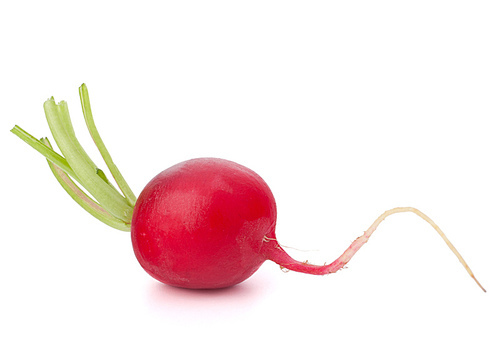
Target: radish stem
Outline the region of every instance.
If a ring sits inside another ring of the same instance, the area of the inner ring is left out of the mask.
[[[39,140],[17,126],[10,131],[47,158],[52,171],[65,190],[87,211],[103,222],[120,230],[129,231],[135,202],[135,197],[111,159],[95,126],[92,116],[86,87],[84,83],[80,88],[80,96],[86,122],[93,138],[107,165],[125,196],[120,193],[109,181],[103,171],[98,168],[85,151],[77,139],[70,117],[66,101],[56,104],[53,97],[44,102],[44,108],[48,124],[62,155],[54,151],[47,139]],[[69,176],[76,180],[95,200],[91,198],[71,180]]]
[[[52,149],[47,147],[47,146],[17,125],[10,131],[17,136],[33,148],[46,157],[46,159],[57,165],[61,169],[78,181],[80,181],[69,165],[66,159]]]
[[[62,101],[57,105],[52,97],[44,103],[45,114],[50,128],[56,142],[64,156],[86,190],[111,214],[117,218],[125,222],[130,222],[133,208],[121,194],[110,184],[98,174],[98,169],[82,148],[75,135],[71,122],[66,102]]]
[[[108,225],[119,230],[126,231],[130,231],[130,225],[116,218],[110,214],[98,203],[91,198],[73,182],[69,176],[60,168],[47,159],[50,168],[56,178],[60,184],[69,195],[84,209],[96,218]],[[47,138],[43,138],[41,142],[48,147],[53,148]]]
[[[114,163],[97,130],[92,114],[88,92],[86,85],[82,84],[79,89],[80,99],[84,117],[89,131],[99,151],[118,186],[127,200],[132,207],[136,203],[136,198],[132,191],[125,180],[115,164]]]

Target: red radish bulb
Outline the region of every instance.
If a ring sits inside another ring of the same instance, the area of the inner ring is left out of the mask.
[[[275,237],[276,213],[276,206],[274,198],[268,186],[256,173],[245,167],[227,160],[211,158],[199,158],[180,163],[160,173],[148,183],[139,196],[135,205],[131,228],[132,241],[135,254],[142,267],[152,276],[163,283],[186,288],[218,288],[231,286],[241,282],[251,276],[262,264],[266,259],[262,251],[264,237]]]
[[[344,266],[362,246],[385,218],[395,213],[412,212],[433,226],[478,285],[483,289],[464,260],[442,231],[429,217],[413,207],[400,207],[389,210],[380,215],[364,234],[355,240],[339,258],[327,265],[314,265],[291,258],[279,244],[275,236],[276,220],[276,204],[271,191],[263,179],[250,169],[230,161],[213,158],[192,159],[178,164],[160,173],[148,183],[137,199],[112,160],[94,124],[87,89],[84,83],[80,88],[80,98],[85,120],[91,135],[119,189],[115,188],[82,148],[75,135],[65,101],[58,104],[51,98],[44,103],[45,114],[51,131],[62,155],[54,151],[47,138],[38,140],[16,125],[11,131],[46,157],[53,174],[69,195],[88,212],[111,227],[125,231],[131,231],[133,249],[140,264],[151,276],[164,283],[175,286],[194,289],[210,289],[228,287],[239,283],[250,277],[268,259],[287,269],[310,274],[323,275],[336,272]]]

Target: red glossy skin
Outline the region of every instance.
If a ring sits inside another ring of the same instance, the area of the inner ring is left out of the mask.
[[[131,227],[132,241],[135,254],[142,267],[152,276],[163,283],[184,288],[205,289],[228,287],[240,283],[252,275],[266,259],[263,248],[265,237],[274,238],[276,219],[276,204],[270,189],[260,176],[246,167],[227,160],[211,158],[199,158],[180,163],[162,172],[150,181],[140,195],[135,206]]]

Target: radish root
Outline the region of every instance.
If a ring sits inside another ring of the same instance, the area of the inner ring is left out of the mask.
[[[458,251],[446,236],[442,230],[426,215],[418,209],[411,207],[397,207],[385,212],[377,218],[371,226],[365,231],[363,235],[357,238],[340,257],[330,264],[321,266],[297,261],[289,256],[276,242],[270,247],[264,248],[268,259],[272,260],[282,267],[294,271],[311,274],[320,275],[335,273],[346,265],[354,255],[367,241],[383,220],[389,216],[398,213],[411,212],[417,215],[431,225],[439,234],[464,267],[468,273],[482,290],[486,292],[485,288],[478,281],[470,268]],[[266,243],[274,239],[265,237],[264,243]],[[282,250],[275,250],[275,244]]]

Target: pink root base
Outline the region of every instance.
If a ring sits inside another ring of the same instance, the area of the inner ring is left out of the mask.
[[[334,273],[343,268],[354,255],[361,247],[364,244],[368,241],[369,237],[365,232],[365,234],[357,238],[340,257],[330,264],[320,265],[309,264],[308,262],[301,262],[294,259],[288,255],[275,239],[269,239],[265,240],[266,250],[267,252],[266,257],[270,260],[276,263],[281,267],[289,270],[308,274],[319,275],[324,275]]]

